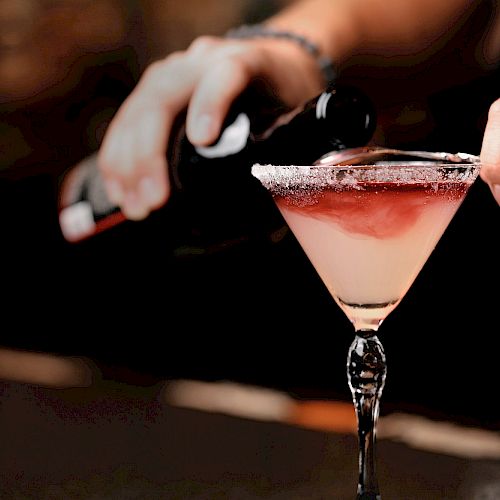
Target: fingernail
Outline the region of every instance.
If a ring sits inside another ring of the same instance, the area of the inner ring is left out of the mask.
[[[196,143],[202,143],[210,139],[213,125],[213,119],[210,115],[205,114],[193,120],[191,129],[189,134],[192,141]]]
[[[120,204],[123,200],[125,194],[123,189],[121,185],[118,181],[114,180],[106,180],[105,183],[105,187],[108,197],[110,201],[116,204]]]
[[[493,184],[491,189],[494,197],[498,204],[500,205],[500,184]]]
[[[139,191],[142,201],[148,204],[153,205],[157,205],[163,201],[162,191],[160,187],[157,182],[155,182],[153,178],[149,177],[143,177],[139,183]]]

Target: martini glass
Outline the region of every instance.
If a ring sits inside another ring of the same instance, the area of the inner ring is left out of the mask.
[[[359,476],[357,499],[381,499],[375,469],[375,439],[380,399],[386,376],[386,360],[383,347],[377,336],[377,330],[387,315],[397,307],[419,273],[477,177],[480,167],[478,157],[461,153],[453,154],[418,151],[410,152],[375,147],[346,150],[326,155],[312,166],[293,166],[253,165],[252,173],[272,195],[284,218],[334,299],[355,327],[355,337],[348,352],[347,373],[358,422],[359,460]]]

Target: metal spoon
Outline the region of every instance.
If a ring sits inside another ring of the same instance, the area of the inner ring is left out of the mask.
[[[480,157],[464,153],[429,152],[427,151],[412,151],[374,146],[363,147],[340,150],[327,153],[314,162],[314,166],[323,165],[327,166],[340,165],[359,165],[366,161],[370,162],[380,156],[388,155],[403,155],[409,157],[421,158],[454,163],[480,163]]]

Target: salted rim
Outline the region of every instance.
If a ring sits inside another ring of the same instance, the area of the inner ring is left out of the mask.
[[[477,178],[480,168],[480,163],[447,163],[417,160],[418,161],[408,161],[403,165],[399,162],[383,162],[376,165],[288,165],[256,164],[252,166],[251,173],[267,188],[319,187],[340,185],[344,186],[349,185],[355,186],[359,183],[368,182],[402,182],[415,183],[438,182],[472,182]],[[449,171],[444,176],[443,171]]]

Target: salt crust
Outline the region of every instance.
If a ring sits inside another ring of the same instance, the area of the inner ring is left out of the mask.
[[[315,191],[320,191],[326,188],[336,190],[355,189],[364,190],[363,184],[370,183],[422,184],[437,183],[471,183],[476,179],[479,170],[476,166],[469,164],[454,164],[437,166],[432,162],[418,161],[404,166],[389,162],[380,163],[376,167],[370,166],[298,166],[294,165],[284,166],[255,164],[252,168],[252,175],[258,179],[266,188],[276,195],[289,195],[294,192]]]

